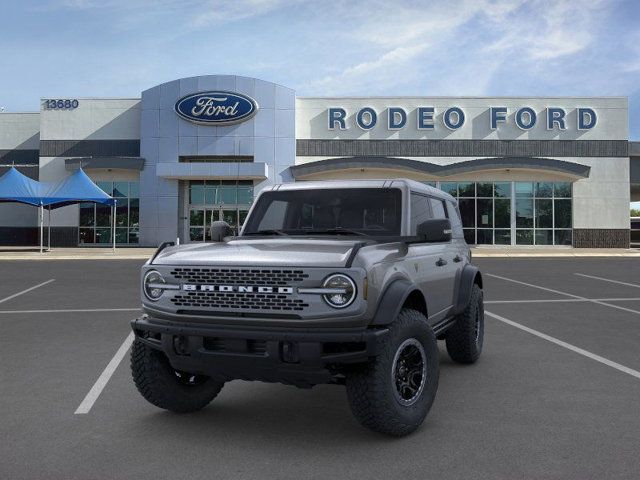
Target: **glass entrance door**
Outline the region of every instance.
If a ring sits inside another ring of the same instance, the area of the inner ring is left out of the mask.
[[[227,222],[234,229],[234,235],[238,234],[246,218],[248,212],[248,208],[221,208],[191,207],[189,217],[189,241],[195,242],[211,241],[210,229],[212,222],[220,220]]]

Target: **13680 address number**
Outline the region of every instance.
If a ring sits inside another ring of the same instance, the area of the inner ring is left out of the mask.
[[[45,99],[44,102],[44,107],[47,109],[76,109],[79,105],[79,101],[76,99]]]

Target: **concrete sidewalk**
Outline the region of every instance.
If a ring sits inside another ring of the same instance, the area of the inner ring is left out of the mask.
[[[5,247],[0,249],[0,261],[5,260],[74,260],[97,259],[102,260],[113,259],[117,260],[130,259],[146,260],[155,253],[156,248],[129,247],[117,248],[115,252],[110,248],[91,247],[63,248],[54,248],[49,252],[40,253],[38,248],[30,247]],[[640,249],[579,249],[559,247],[555,248],[513,247],[502,247],[485,246],[481,247],[472,247],[473,258],[506,258],[511,257],[515,258],[538,257],[640,257]]]

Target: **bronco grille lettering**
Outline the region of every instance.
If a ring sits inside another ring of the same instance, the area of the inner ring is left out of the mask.
[[[294,293],[293,287],[283,286],[260,286],[238,285],[208,285],[182,284],[182,290],[185,291],[220,292],[225,293],[268,293],[285,294],[289,295]]]

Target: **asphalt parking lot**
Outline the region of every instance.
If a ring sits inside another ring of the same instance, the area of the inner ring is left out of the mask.
[[[320,386],[307,391],[286,386],[236,381],[228,384],[210,406],[198,414],[176,415],[156,409],[141,398],[131,380],[128,362],[129,320],[137,315],[139,261],[0,261],[0,412],[0,478],[7,479],[321,478],[429,478],[516,479],[521,478],[638,479],[640,462],[640,258],[510,258],[476,260],[485,274],[486,328],[484,353],[477,365],[463,366],[450,362],[442,345],[440,385],[435,404],[421,429],[407,438],[392,439],[362,429],[351,415],[342,386]]]

